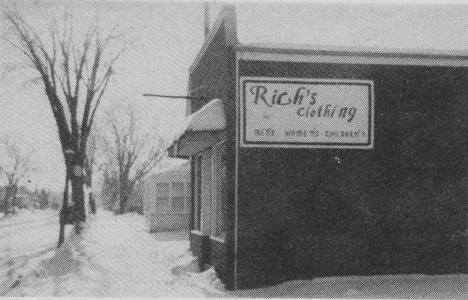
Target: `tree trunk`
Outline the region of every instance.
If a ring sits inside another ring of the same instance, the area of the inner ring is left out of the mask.
[[[16,202],[17,193],[18,191],[18,187],[16,183],[13,187],[12,198],[12,210],[13,214],[16,214],[15,208]]]
[[[66,219],[66,213],[68,205],[68,190],[69,172],[68,169],[66,172],[66,176],[64,192],[62,206],[60,213],[59,222],[60,227],[59,234],[58,244],[57,247],[60,247],[64,240],[65,228],[66,222],[65,217]]]
[[[83,187],[84,183],[84,179],[83,176],[76,176],[72,175],[71,178],[72,194],[72,198],[74,205],[73,210],[74,212],[75,230],[77,234],[80,234],[82,229],[83,224],[86,220],[86,216],[84,198],[84,191]]]
[[[93,176],[92,164],[87,163],[85,164],[86,168],[86,172],[85,183],[88,187],[91,192],[89,194],[89,205],[90,211],[92,214],[96,214],[96,207],[95,200],[93,196],[92,188]]]
[[[89,197],[89,201],[90,209],[92,214],[96,214],[96,205],[94,197],[92,192],[90,192]]]
[[[128,201],[127,190],[126,192],[124,188],[121,188],[121,191],[119,197],[119,204],[120,204],[118,213],[120,214],[124,214],[126,210],[126,208]]]
[[[124,214],[126,210],[126,208],[128,201],[128,181],[125,174],[122,175],[120,175],[121,177],[119,181],[119,209],[118,214]]]
[[[11,195],[11,185],[7,185],[5,189],[4,206],[4,215],[6,216],[8,213],[8,202]]]

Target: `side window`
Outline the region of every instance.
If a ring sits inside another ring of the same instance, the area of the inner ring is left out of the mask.
[[[157,191],[156,208],[156,212],[159,213],[165,212],[169,209],[170,189],[169,183],[157,183]]]
[[[190,201],[192,196],[191,193],[192,192],[191,189],[191,185],[190,180],[188,181],[186,181],[186,210],[190,210],[189,203],[192,201]]]
[[[215,152],[213,156],[213,176],[212,174],[213,182],[213,189],[212,218],[212,232],[213,236],[224,239],[226,234],[226,217],[226,209],[227,195],[226,190],[227,186],[226,177],[226,143],[224,142],[215,146]]]
[[[200,154],[195,157],[195,168],[194,189],[194,224],[193,229],[197,230],[201,230],[201,196],[202,184],[201,186],[202,178],[202,155]]]
[[[171,201],[172,209],[173,212],[184,212],[185,210],[185,188],[184,183],[180,182],[175,182],[173,183],[172,184],[172,197]]]

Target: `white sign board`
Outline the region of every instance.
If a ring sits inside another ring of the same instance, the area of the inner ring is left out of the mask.
[[[373,81],[365,80],[330,79],[279,78],[261,77],[239,77],[239,118],[240,146],[245,147],[315,148],[334,148],[373,149],[374,113],[374,98]]]

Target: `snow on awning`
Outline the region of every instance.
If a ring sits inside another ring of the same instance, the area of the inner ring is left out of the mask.
[[[172,145],[168,150],[170,157],[186,158],[199,152],[224,139],[225,139],[226,119],[225,112],[222,101],[219,99],[213,99],[200,109],[188,117],[174,136]]]
[[[226,120],[225,113],[222,101],[219,99],[213,99],[204,106],[199,110],[191,115],[187,119],[187,131],[215,131],[222,130],[226,129]]]

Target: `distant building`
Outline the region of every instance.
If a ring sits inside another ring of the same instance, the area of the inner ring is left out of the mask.
[[[63,192],[61,192],[53,190],[53,191],[50,192],[49,202],[50,204],[50,208],[55,210],[59,210],[61,207],[63,200]]]
[[[29,208],[33,207],[34,205],[35,196],[34,193],[25,190],[25,189],[21,189],[16,195],[14,203],[10,203],[14,200],[11,197],[9,206],[11,207],[13,206],[18,209]]]
[[[152,176],[146,181],[141,190],[143,198],[143,208],[150,231],[155,232],[188,229],[190,208],[190,162],[187,161],[174,167],[161,170]]]

